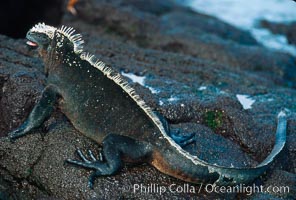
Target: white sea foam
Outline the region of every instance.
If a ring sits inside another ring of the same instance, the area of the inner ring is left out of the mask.
[[[247,0],[249,1],[241,0],[196,0],[187,0],[186,4],[199,12],[205,13],[216,17],[241,29],[248,30],[257,40],[259,42],[265,46],[274,49],[284,51],[296,56],[296,50],[295,46],[289,45],[285,36],[277,35],[273,34],[266,29],[258,27],[258,21],[264,19],[274,22],[288,23],[292,21],[296,21],[296,3],[291,0]]]

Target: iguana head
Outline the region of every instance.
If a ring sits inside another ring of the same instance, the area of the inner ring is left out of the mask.
[[[82,48],[83,41],[80,34],[72,34],[76,31],[73,28],[69,27],[63,26],[60,28],[56,28],[52,26],[47,25],[44,23],[38,23],[30,29],[27,33],[26,38],[28,39],[27,43],[28,45],[38,49],[41,56],[45,56],[44,54],[48,53],[51,50],[65,49],[73,51],[75,53],[81,53],[83,46]]]
[[[56,29],[55,27],[50,26],[46,25],[43,23],[38,23],[27,32],[26,38],[28,39],[27,43],[28,45],[33,47],[38,48],[40,54],[41,53],[42,55],[42,51],[47,50],[52,40],[53,40]]]

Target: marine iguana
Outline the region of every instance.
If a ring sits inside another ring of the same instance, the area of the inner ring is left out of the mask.
[[[191,136],[183,138],[170,131],[168,123],[162,116],[153,111],[120,74],[97,59],[94,55],[84,52],[82,44],[84,43],[80,34],[74,34],[75,30],[70,27],[63,26],[59,29],[40,22],[30,29],[26,35],[29,45],[37,47],[39,53],[45,64],[45,72],[47,79],[46,86],[39,101],[33,109],[25,122],[7,136],[12,140],[27,134],[32,130],[41,126],[50,115],[56,104],[68,118],[76,129],[89,138],[102,145],[102,154],[96,158],[92,152],[88,151],[89,155],[85,156],[81,151],[77,150],[81,160],[68,159],[67,162],[75,165],[94,170],[88,181],[88,185],[92,188],[96,177],[104,175],[111,175],[117,172],[126,158],[131,162],[148,162],[161,172],[182,180],[195,183],[211,183],[223,185],[233,185],[241,183],[248,183],[264,173],[275,157],[284,147],[286,139],[286,132],[287,116],[285,111],[281,111],[278,115],[278,123],[274,148],[268,157],[257,166],[252,168],[238,168],[219,166],[205,162],[181,148],[181,145],[192,139]]]

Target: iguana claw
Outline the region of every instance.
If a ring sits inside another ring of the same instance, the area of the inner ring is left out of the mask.
[[[93,189],[94,181],[97,176],[101,175],[100,167],[101,163],[102,165],[103,157],[100,151],[98,158],[97,158],[91,150],[88,150],[88,153],[91,160],[88,159],[83,153],[80,149],[77,149],[77,153],[82,160],[82,161],[67,159],[66,162],[82,167],[95,170],[90,176],[88,180],[88,186],[92,189]]]

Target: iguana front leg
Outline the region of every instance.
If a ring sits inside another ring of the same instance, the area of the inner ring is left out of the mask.
[[[93,188],[94,181],[96,177],[115,174],[122,166],[122,158],[124,157],[131,161],[137,162],[141,161],[142,162],[149,160],[152,153],[152,149],[150,145],[146,143],[137,141],[128,137],[114,134],[110,134],[103,140],[102,144],[103,156],[100,153],[97,159],[92,152],[88,151],[90,159],[86,158],[86,157],[79,149],[77,152],[82,161],[78,160],[66,159],[67,162],[75,165],[94,170],[94,171],[90,176],[88,182],[88,187]]]
[[[12,141],[20,137],[25,135],[34,129],[40,127],[47,118],[49,118],[54,108],[54,105],[57,99],[57,91],[54,86],[50,85],[43,90],[41,99],[39,101],[34,107],[29,116],[24,123],[15,130],[9,133],[8,136],[11,141]]]

